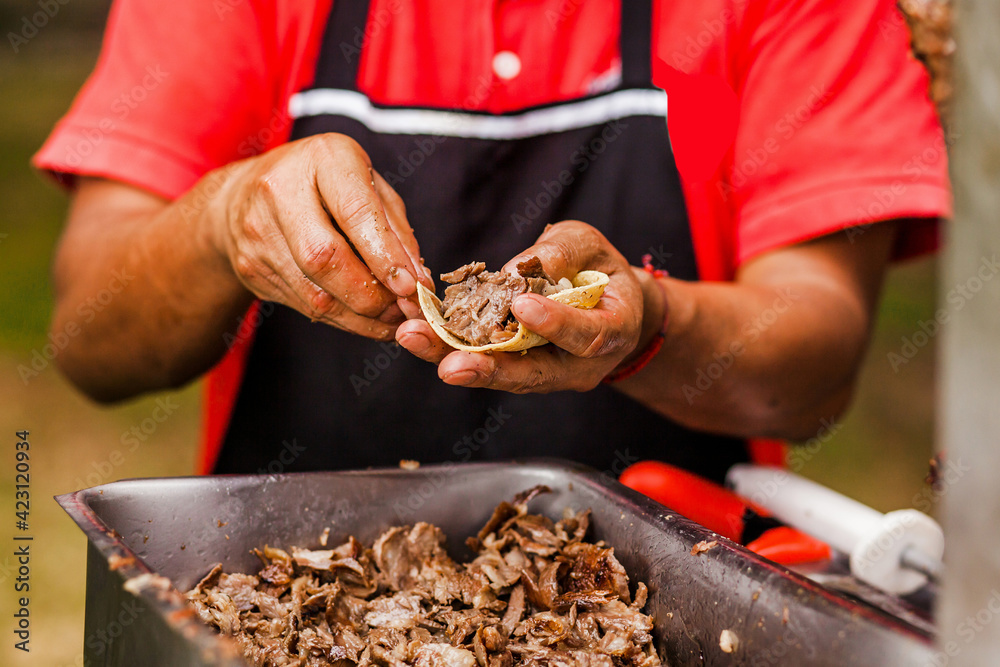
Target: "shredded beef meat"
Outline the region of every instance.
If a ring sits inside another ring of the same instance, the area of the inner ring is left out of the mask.
[[[517,265],[518,275],[486,271],[484,262],[470,263],[449,273],[442,274],[440,279],[451,284],[446,288],[442,306],[442,313],[446,321],[444,328],[470,345],[482,345],[508,341],[516,335],[518,324],[511,312],[511,304],[516,297],[524,293],[546,294],[556,289],[556,284],[545,272],[538,257],[533,257]]]
[[[526,512],[528,500],[548,488],[538,486],[499,506],[482,530],[467,541],[476,555],[470,562],[457,563],[444,551],[445,535],[428,523],[390,528],[367,549],[352,537],[335,549],[321,550],[265,548],[256,552],[264,565],[257,575],[226,574],[218,564],[186,595],[201,619],[237,641],[247,657],[255,666],[418,667],[653,667],[661,664],[652,639],[653,620],[641,612],[648,596],[644,583],[638,582],[632,603],[627,575],[607,544],[585,542],[591,512],[567,510],[559,522]]]

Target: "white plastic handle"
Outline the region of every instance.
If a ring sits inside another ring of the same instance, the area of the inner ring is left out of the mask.
[[[737,494],[765,509],[782,522],[823,540],[839,551],[849,554],[852,574],[871,585],[895,594],[906,594],[919,588],[927,582],[926,575],[903,565],[903,552],[913,549],[932,562],[940,562],[944,549],[944,535],[939,525],[927,515],[912,509],[898,510],[884,515],[869,507],[819,484],[779,468],[740,464],[731,468],[727,476],[727,482]]]

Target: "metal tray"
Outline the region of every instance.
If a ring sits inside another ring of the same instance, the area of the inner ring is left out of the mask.
[[[351,534],[368,544],[386,527],[422,520],[439,525],[449,536],[448,550],[456,557],[468,556],[463,540],[480,529],[498,502],[539,483],[554,490],[532,501],[530,510],[558,518],[564,507],[593,509],[593,537],[610,543],[631,577],[646,582],[651,590],[647,610],[655,618],[655,634],[662,657],[671,665],[929,665],[934,652],[931,638],[919,629],[874,608],[859,605],[750,552],[617,483],[610,475],[564,461],[539,461],[425,466],[415,470],[380,470],[259,476],[229,476],[125,480],[64,495],[56,499],[89,537],[84,652],[87,665],[246,665],[231,643],[195,619],[178,592],[190,589],[213,563],[221,562],[228,571],[256,572],[260,563],[249,551],[262,545],[316,547],[323,529],[330,528],[330,545]],[[734,653],[722,652],[719,636],[724,629],[736,634],[738,644]],[[692,556],[691,547],[702,540],[718,540],[718,547]]]

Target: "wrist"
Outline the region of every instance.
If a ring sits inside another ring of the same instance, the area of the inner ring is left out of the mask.
[[[644,270],[632,267],[643,293],[642,324],[639,339],[631,353],[604,379],[604,383],[614,383],[632,376],[644,368],[659,352],[665,337],[669,311],[667,293],[660,276],[654,270]]]
[[[217,261],[219,265],[236,278],[231,259],[232,234],[231,232],[233,217],[243,213],[237,203],[245,198],[241,193],[240,184],[250,161],[233,163],[212,171],[201,179],[197,187],[187,195],[181,205],[181,214],[188,224],[196,225],[201,234],[206,255]]]
[[[642,288],[643,296],[643,312],[642,327],[639,340],[634,351],[630,356],[636,356],[643,350],[648,347],[655,337],[665,333],[668,317],[667,293],[661,282],[664,279],[642,270],[634,269]]]

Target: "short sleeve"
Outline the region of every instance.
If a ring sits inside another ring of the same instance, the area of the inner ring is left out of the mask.
[[[761,252],[844,229],[896,218],[914,218],[902,231],[896,256],[922,252],[935,246],[938,219],[952,214],[945,138],[928,95],[928,78],[922,66],[909,53],[909,31],[893,0],[870,0],[846,3],[835,0],[771,0],[748,27],[745,64],[739,80],[740,118],[731,163],[720,188],[736,212],[736,259],[738,264]]]
[[[210,2],[203,0],[175,0],[167,4],[153,0],[116,0],[111,12],[102,50],[95,69],[64,118],[60,121],[32,162],[70,185],[75,175],[101,176],[125,182],[172,199],[189,189],[206,171],[261,151],[274,133],[287,127],[280,89],[271,75],[275,58],[275,30],[254,2]]]

